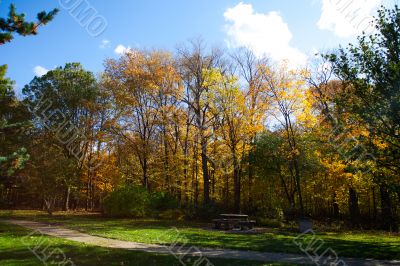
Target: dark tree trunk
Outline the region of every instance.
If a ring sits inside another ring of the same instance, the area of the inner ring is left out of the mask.
[[[380,186],[381,204],[382,223],[383,229],[390,231],[397,231],[398,229],[398,225],[397,225],[393,214],[392,203],[389,190],[385,184],[381,184]]]
[[[358,196],[356,190],[352,187],[350,187],[349,190],[349,207],[350,219],[353,226],[355,226],[359,225],[360,210],[359,209]]]
[[[188,193],[189,173],[189,158],[188,160],[189,154],[189,140],[190,120],[190,113],[188,110],[186,125],[186,129],[184,145],[184,167],[183,171],[184,193],[185,204],[187,207],[189,200]]]
[[[148,182],[148,167],[147,158],[146,156],[143,160],[143,185],[146,189],[148,191],[150,190]]]
[[[224,198],[225,208],[228,209],[229,207],[229,175],[227,174],[225,174],[225,181]]]
[[[372,191],[373,203],[373,222],[376,223],[377,217],[377,211],[376,196],[375,187],[372,187]]]
[[[240,172],[238,160],[237,159],[235,154],[233,159],[234,175],[234,209],[236,213],[240,213],[241,209],[240,206],[241,196],[240,198],[241,191]]]
[[[248,174],[248,207],[252,209],[253,201],[252,187],[253,183],[253,167],[252,163],[249,163]]]
[[[183,174],[184,181],[183,179],[184,185],[184,198],[185,206],[189,205],[188,204],[189,199],[188,194],[188,182],[189,184],[188,175],[188,161],[185,157],[184,162],[184,176]]]
[[[203,204],[207,206],[210,202],[210,198],[209,194],[210,190],[209,183],[208,161],[207,154],[207,143],[205,139],[203,138],[201,141],[201,149],[202,169],[203,175],[204,191]]]
[[[304,214],[304,208],[302,194],[301,185],[300,172],[298,164],[298,160],[296,158],[294,161],[295,176],[296,184],[296,188],[298,195],[300,211],[300,215],[303,216]]]
[[[339,216],[339,206],[337,202],[337,195],[338,194],[334,193],[333,202],[333,217],[338,218]]]
[[[170,169],[169,162],[169,154],[168,150],[167,133],[165,127],[163,130],[164,148],[164,162],[165,180],[168,187],[168,190],[171,194],[173,189],[170,183],[172,182],[169,167]]]
[[[88,171],[87,174],[88,179],[87,183],[86,192],[86,203],[85,210],[87,211],[89,210],[90,200],[90,192],[91,184],[92,180],[91,182],[92,177],[91,175],[91,171]]]
[[[285,192],[285,194],[286,196],[291,209],[294,209],[295,207],[294,199],[293,198],[289,192],[289,190],[284,178],[282,174],[281,165],[279,164],[277,164],[277,167],[279,172],[279,176],[281,181],[281,185]]]

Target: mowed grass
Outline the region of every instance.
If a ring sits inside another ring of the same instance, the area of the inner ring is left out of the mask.
[[[162,255],[118,249],[112,249],[96,247],[52,237],[43,236],[21,227],[0,222],[0,265],[5,266],[56,265],[76,266],[87,265],[106,266],[115,265],[122,266],[131,265],[146,265],[153,266],[162,265],[182,265],[177,258],[171,255]],[[259,266],[263,265],[284,266],[290,264],[252,262],[236,260],[209,259],[215,266],[219,265],[224,266],[232,265],[243,266]]]
[[[95,214],[91,215],[57,213],[51,218],[42,212],[22,211],[16,212],[0,212],[0,217],[7,218],[14,218],[34,220],[61,224],[94,235],[110,238],[143,243],[168,244],[181,241],[199,247],[211,247],[272,252],[303,253],[294,243],[294,239],[298,236],[298,233],[279,229],[271,229],[261,234],[244,234],[211,230],[211,224],[196,223],[181,221],[171,221],[144,219],[139,220],[129,219],[108,219]],[[331,248],[341,257],[369,258],[378,259],[400,259],[400,235],[381,232],[356,232],[319,232],[316,236],[324,241],[324,248]]]

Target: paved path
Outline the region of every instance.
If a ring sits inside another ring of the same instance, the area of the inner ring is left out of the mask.
[[[63,238],[69,240],[102,247],[113,248],[117,248],[155,253],[164,254],[172,254],[185,260],[190,256],[213,258],[238,259],[245,260],[250,260],[266,262],[278,262],[298,264],[313,264],[310,258],[305,255],[266,252],[244,251],[237,250],[202,248],[169,246],[146,244],[124,241],[117,240],[94,236],[74,230],[68,229],[64,227],[28,221],[18,220],[3,220],[6,222],[34,230],[46,235]],[[341,264],[337,266],[386,266],[400,266],[400,261],[386,261],[363,259],[341,258],[346,264]]]

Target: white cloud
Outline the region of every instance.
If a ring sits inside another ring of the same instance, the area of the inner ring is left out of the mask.
[[[225,19],[227,22],[226,28],[228,39],[228,44],[234,47],[239,47],[244,46],[252,49],[257,56],[261,56],[266,55],[275,61],[280,62],[287,59],[290,66],[297,66],[304,65],[307,61],[307,56],[297,49],[291,46],[290,42],[293,36],[288,27],[288,26],[278,12],[273,11],[266,14],[258,13],[255,12],[251,4],[245,4],[241,2],[233,8],[228,8],[224,14]]]
[[[34,74],[39,77],[40,77],[46,74],[49,70],[39,65],[37,66],[35,66],[33,70]]]
[[[109,48],[110,46],[110,41],[106,39],[102,40],[102,41],[99,47],[99,48],[104,49]]]
[[[125,47],[125,46],[121,44],[119,45],[115,48],[114,52],[119,55],[122,55],[130,51],[131,49],[131,47],[127,46],[129,47]]]
[[[383,4],[384,0],[322,0],[321,16],[317,24],[318,28],[322,30],[328,30],[334,32],[335,35],[342,38],[348,38],[360,34],[364,31],[368,33],[373,31],[373,27],[371,23],[373,14],[381,4]]]

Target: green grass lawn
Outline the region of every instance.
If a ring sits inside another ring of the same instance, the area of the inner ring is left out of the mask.
[[[261,234],[241,234],[210,230],[211,225],[206,224],[170,221],[122,219],[107,219],[97,215],[70,215],[60,214],[49,217],[41,212],[30,212],[0,212],[0,217],[6,218],[10,217],[57,223],[94,235],[123,240],[145,243],[167,244],[176,241],[177,236],[181,239],[186,239],[190,245],[201,247],[212,247],[259,251],[301,253],[301,251],[293,242],[298,233],[279,229],[273,229]],[[331,247],[340,257],[350,257],[384,259],[400,259],[400,235],[382,232],[324,232],[316,235],[325,242],[324,247]],[[179,230],[179,236],[175,230],[171,230],[174,226]]]
[[[162,265],[181,265],[179,261],[171,255],[162,255],[118,249],[112,249],[96,247],[52,237],[43,236],[39,234],[32,234],[32,232],[21,227],[0,222],[0,265],[5,266],[57,265],[61,265],[70,266],[74,265],[78,266],[85,265],[107,266],[114,265],[122,266],[131,265],[147,265],[151,266]],[[271,265],[282,266],[290,264],[250,262],[246,261],[232,260],[209,259],[215,266],[222,265],[222,266],[235,265],[239,266],[246,265],[251,266]]]

